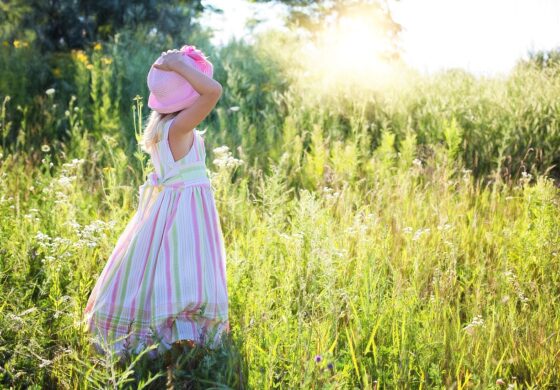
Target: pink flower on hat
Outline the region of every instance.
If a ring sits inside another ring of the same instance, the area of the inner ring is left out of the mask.
[[[179,50],[182,51],[187,55],[194,59],[196,62],[200,63],[204,63],[206,60],[206,58],[202,51],[198,49],[193,45],[185,45]]]
[[[148,101],[148,106],[152,109],[161,113],[172,113],[190,107],[200,95],[184,77],[175,72],[158,69],[152,66],[148,74],[147,82],[150,93]],[[188,45],[184,45],[180,51],[183,52],[185,62],[209,77],[213,77],[213,65],[202,52],[194,46]],[[160,62],[161,56],[154,62],[156,63]]]

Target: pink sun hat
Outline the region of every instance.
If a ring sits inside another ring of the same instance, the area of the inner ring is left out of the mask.
[[[190,107],[200,95],[184,77],[173,71],[166,71],[156,68],[152,65],[147,77],[147,82],[150,93],[148,101],[148,107],[162,114],[172,113]],[[184,45],[180,50],[184,57],[185,62],[194,67],[209,77],[213,77],[213,65],[202,52],[193,45]],[[162,62],[162,55],[154,62],[158,64]]]

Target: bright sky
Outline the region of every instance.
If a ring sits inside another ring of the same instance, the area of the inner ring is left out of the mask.
[[[489,75],[509,72],[518,58],[526,57],[529,50],[560,48],[560,0],[399,0],[388,0],[394,20],[402,25],[401,44],[405,61],[420,71],[427,74],[444,68],[459,67],[480,75],[484,74]],[[281,5],[259,4],[252,4],[244,0],[206,0],[202,4],[210,4],[225,10],[223,15],[204,16],[202,22],[215,29],[214,43],[218,45],[226,42],[232,36],[251,42],[251,34],[245,28],[245,21],[254,15],[264,21],[255,31],[259,31],[268,28],[282,28],[279,16],[285,8]]]

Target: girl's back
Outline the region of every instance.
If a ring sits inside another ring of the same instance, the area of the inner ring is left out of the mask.
[[[146,182],[140,187],[138,209],[124,230],[97,281],[89,298],[85,311],[85,318],[88,328],[97,338],[94,344],[100,351],[108,349],[120,354],[126,350],[138,352],[146,346],[159,341],[159,351],[168,350],[175,341],[188,340],[214,348],[219,344],[224,331],[229,332],[228,311],[228,296],[226,280],[226,257],[222,232],[211,185],[205,165],[206,151],[201,133],[194,127],[194,142],[184,157],[174,160],[169,141],[170,126],[176,121],[180,131],[202,120],[213,106],[221,91],[216,95],[216,84],[184,66],[177,71],[203,86],[207,81],[208,95],[202,94],[189,109],[182,110],[163,126],[161,138],[150,151],[154,171],[150,173]],[[161,95],[159,101],[151,96],[149,101],[162,105]]]

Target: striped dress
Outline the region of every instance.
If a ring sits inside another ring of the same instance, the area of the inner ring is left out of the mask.
[[[174,341],[190,339],[199,345],[217,348],[224,332],[229,332],[225,253],[223,238],[212,187],[206,171],[204,138],[196,128],[194,143],[187,155],[174,162],[167,138],[172,119],[164,125],[161,140],[149,155],[155,169],[140,188],[138,209],[126,227],[98,278],[89,298],[84,314],[84,323],[92,334],[93,344],[99,352],[112,351],[120,355],[124,350],[137,352],[158,341],[160,353],[168,349]]]

